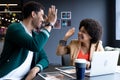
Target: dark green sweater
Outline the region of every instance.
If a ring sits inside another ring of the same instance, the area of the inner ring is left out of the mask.
[[[49,62],[48,63],[48,59],[44,50],[45,49],[43,49],[48,39],[50,33],[45,29],[44,28],[42,32],[37,33],[33,31],[32,33],[32,37],[28,34],[26,32],[22,25],[19,23],[14,23],[9,26],[6,34],[5,41],[2,53],[0,57],[0,77],[3,77],[4,76],[13,70],[21,65],[25,60],[28,54],[28,52],[29,50],[34,52],[31,68],[35,66],[41,67],[38,65],[42,65],[43,69],[47,67]]]

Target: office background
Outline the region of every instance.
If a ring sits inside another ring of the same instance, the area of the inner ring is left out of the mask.
[[[33,0],[39,2],[43,4],[45,8],[45,13],[47,13],[48,9],[51,5],[55,5],[58,10],[58,19],[61,19],[61,12],[66,11],[71,11],[71,26],[61,27],[61,29],[53,29],[51,33],[51,35],[46,45],[45,46],[45,50],[48,56],[51,65],[52,64],[61,64],[61,56],[57,56],[56,53],[56,49],[60,39],[63,39],[64,35],[68,29],[69,29],[73,27],[77,28],[75,34],[68,40],[68,44],[70,40],[73,39],[77,38],[78,29],[80,21],[85,18],[92,18],[96,20],[101,24],[103,29],[103,33],[102,38],[104,48],[105,46],[120,47],[120,42],[119,40],[115,40],[115,0]],[[26,2],[31,0],[0,0],[0,3],[17,3],[21,5],[21,6]]]

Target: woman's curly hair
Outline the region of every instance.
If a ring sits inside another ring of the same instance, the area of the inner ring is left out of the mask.
[[[85,19],[84,19],[80,22],[79,29],[80,31],[81,27],[84,27],[85,29],[92,38],[91,41],[91,43],[95,43],[101,39],[102,33],[102,27],[101,26],[96,20],[87,18]]]

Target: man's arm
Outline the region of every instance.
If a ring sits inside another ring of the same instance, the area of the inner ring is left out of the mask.
[[[46,54],[44,50],[42,49],[39,53],[35,53],[35,60],[36,64],[35,67],[32,68],[29,73],[27,77],[26,76],[26,80],[30,80],[35,77],[37,73],[41,71],[47,67],[48,67],[49,62]]]

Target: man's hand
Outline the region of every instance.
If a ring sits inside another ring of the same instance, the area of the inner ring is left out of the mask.
[[[25,80],[32,80],[40,70],[40,68],[39,67],[35,67],[31,69]]]
[[[50,9],[49,7],[48,16],[47,22],[50,22],[53,26],[56,22],[57,18],[57,8],[56,10],[55,6],[52,5]]]

